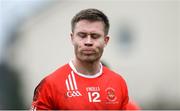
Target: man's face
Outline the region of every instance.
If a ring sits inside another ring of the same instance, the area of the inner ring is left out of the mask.
[[[103,22],[99,21],[94,21],[82,20],[75,24],[74,32],[70,34],[72,35],[71,36],[72,43],[74,46],[75,54],[77,59],[81,61],[92,62],[99,60],[102,55],[104,47],[105,47],[108,42],[109,38],[109,37],[105,35],[104,30],[104,26]]]

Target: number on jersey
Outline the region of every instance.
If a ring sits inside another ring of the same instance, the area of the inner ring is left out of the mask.
[[[89,103],[90,102],[101,102],[100,97],[100,96],[99,92],[88,92]]]

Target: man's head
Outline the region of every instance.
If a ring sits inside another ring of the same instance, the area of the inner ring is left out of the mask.
[[[96,9],[88,9],[80,11],[78,14],[74,15],[76,16],[72,19],[72,30],[71,37],[72,43],[74,46],[74,47],[76,58],[77,59],[81,61],[91,62],[98,61],[99,61],[102,55],[104,48],[108,42],[109,40],[108,34],[109,26],[108,18],[100,11]]]
[[[73,18],[71,22],[72,33],[73,31],[74,33],[74,30],[76,23],[82,20],[86,20],[94,22],[92,21],[99,21],[103,22],[104,26],[104,31],[105,35],[108,35],[110,24],[109,26],[109,21],[107,16],[102,12],[101,11],[96,9],[91,9],[91,8],[89,9],[85,9],[76,14]]]

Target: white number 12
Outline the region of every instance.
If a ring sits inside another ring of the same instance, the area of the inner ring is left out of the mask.
[[[102,101],[98,98],[100,98],[100,94],[97,92],[88,92],[89,102],[100,102]]]

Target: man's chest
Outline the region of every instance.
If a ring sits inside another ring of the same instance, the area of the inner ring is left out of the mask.
[[[56,102],[57,107],[64,109],[117,109],[121,108],[122,96],[121,88],[120,85],[115,84],[115,82],[104,79],[98,78],[100,79],[85,79],[79,78],[74,75],[70,74],[72,75],[68,75],[66,79],[60,84],[62,85],[57,87],[58,93],[56,97],[57,101]]]

